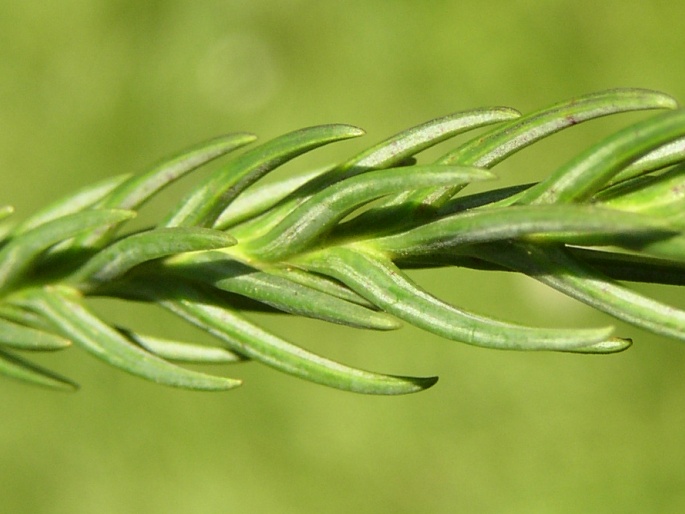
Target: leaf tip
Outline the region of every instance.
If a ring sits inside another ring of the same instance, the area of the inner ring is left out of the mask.
[[[362,136],[366,134],[365,130],[359,127],[352,125],[344,125],[344,127],[346,127],[349,137],[358,137]]]
[[[0,219],[4,218],[13,214],[15,210],[13,206],[9,205],[3,205],[5,206],[0,206]]]
[[[439,376],[431,376],[429,377],[415,377],[409,380],[416,384],[417,387],[416,392],[428,389],[434,386],[439,380]]]
[[[61,382],[59,387],[53,386],[53,389],[67,393],[75,393],[79,391],[80,385],[74,382],[68,381],[64,381],[66,382]]]
[[[394,391],[390,394],[400,394],[398,395],[420,392],[428,389],[434,386],[438,382],[439,378],[438,376],[422,377],[400,376],[394,376],[393,378],[402,382],[404,386],[399,390]]]
[[[631,347],[633,343],[633,340],[629,338],[612,337],[605,340],[585,347],[579,348],[575,350],[576,353],[591,354],[611,354],[623,352]]]

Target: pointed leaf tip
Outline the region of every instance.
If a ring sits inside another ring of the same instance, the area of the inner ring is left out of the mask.
[[[601,342],[585,347],[574,350],[574,353],[593,354],[606,354],[619,353],[625,351],[631,347],[633,343],[632,339],[626,338],[610,338],[605,341]]]
[[[287,162],[303,154],[328,144],[363,135],[364,130],[350,125],[332,124],[310,127],[285,134],[251,149],[230,161],[222,168],[216,171],[187,195],[175,210],[170,213],[161,224],[165,226],[194,226],[209,227],[213,226],[221,214],[243,191],[262,177]]]
[[[496,349],[567,351],[590,346],[606,340],[613,331],[612,327],[589,329],[558,329],[529,327],[503,322],[459,309],[443,302],[418,287],[398,268],[380,252],[373,252],[367,248],[347,246],[328,249],[317,254],[309,254],[300,258],[300,263],[309,269],[336,278],[387,312],[415,326],[449,339],[478,346]]]
[[[381,374],[350,367],[309,352],[253,324],[237,313],[208,302],[214,300],[197,291],[193,294],[192,290],[184,289],[185,297],[179,300],[161,300],[159,304],[177,315],[216,336],[231,350],[278,370],[315,383],[347,391],[366,394],[389,395],[401,395],[420,391],[433,385],[438,379],[434,377],[425,378],[403,377]],[[169,284],[155,284],[151,294]]]
[[[5,206],[1,206],[0,209],[0,219],[2,219],[9,216],[14,213],[14,209],[11,205],[7,205]]]
[[[76,391],[79,387],[76,383],[51,371],[36,365],[7,351],[0,349],[0,374],[14,379],[34,385],[49,388],[55,390],[70,392]]]

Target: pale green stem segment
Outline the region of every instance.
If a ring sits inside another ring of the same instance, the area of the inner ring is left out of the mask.
[[[91,207],[101,200],[123,183],[131,178],[132,174],[123,174],[103,180],[85,187],[74,193],[58,200],[37,212],[15,227],[11,235],[17,236],[46,223],[71,214],[77,213],[83,210]]]
[[[277,138],[248,151],[232,160],[193,190],[161,224],[163,226],[189,226],[212,227],[221,214],[240,193],[263,176],[279,166],[302,154],[327,144],[359,136],[364,133],[361,129],[347,125],[323,125],[295,131]]]
[[[130,341],[137,344],[149,352],[158,356],[163,359],[180,363],[195,364],[229,364],[246,361],[245,357],[223,348],[178,341],[137,333],[127,329],[121,328],[116,329],[125,336]]]
[[[347,391],[366,394],[395,395],[417,392],[436,384],[437,377],[420,378],[385,375],[357,369],[326,359],[296,346],[253,324],[238,314],[216,305],[207,303],[202,294],[193,295],[189,288],[184,288],[178,300],[156,300],[160,305],[218,338],[231,350],[283,372],[312,382]],[[153,298],[164,297],[162,284],[155,284],[150,290]]]
[[[369,244],[381,251],[390,253],[393,259],[445,251],[466,245],[532,236],[539,240],[561,240],[578,244],[596,244],[604,246],[625,241],[643,241],[669,237],[677,233],[653,217],[587,205],[547,205],[541,206],[515,206],[468,211],[434,221],[408,231],[370,240]]]
[[[566,249],[555,245],[543,247],[520,243],[504,245],[498,243],[486,247],[480,253],[482,257],[526,274],[547,285],[567,295],[626,322],[658,334],[685,341],[685,311],[676,308],[645,297],[621,285],[572,257]]]
[[[78,389],[78,385],[63,377],[4,350],[0,348],[0,374],[14,379],[35,385],[57,390],[72,392]]]
[[[458,309],[439,300],[417,286],[389,260],[382,254],[359,248],[338,247],[302,256],[297,262],[308,269],[334,277],[384,310],[413,325],[451,340],[488,348],[518,350],[593,351],[593,347],[611,345],[607,340],[612,331],[612,327],[592,329],[552,329],[527,327],[498,321]]]
[[[116,224],[136,216],[132,211],[118,210],[92,210],[72,214],[47,222],[12,239],[0,252],[0,291],[7,291],[12,284],[16,283],[41,255],[52,246],[85,231],[106,225]]]
[[[39,312],[54,325],[56,329],[76,345],[107,363],[134,375],[163,385],[201,391],[218,391],[231,389],[242,384],[239,380],[213,376],[188,370],[174,365],[145,351],[129,341],[119,332],[102,321],[90,312],[77,300],[78,294],[75,290],[60,286],[22,291],[20,300],[27,306]]]
[[[0,319],[0,346],[4,346],[12,348],[24,350],[49,351],[60,350],[70,346],[71,342],[67,339],[51,333],[26,326],[4,319]]]
[[[659,92],[642,89],[613,89],[580,97],[528,114],[508,123],[496,127],[484,135],[473,139],[437,160],[441,164],[454,164],[490,168],[517,152],[530,145],[553,134],[582,122],[618,113],[650,109],[677,109],[677,102],[671,97]],[[440,208],[463,187],[458,186],[416,192],[398,197],[393,204],[402,203],[409,205],[430,205],[436,208]],[[368,216],[379,216],[380,212],[370,212]]]
[[[247,297],[285,312],[359,328],[381,330],[390,330],[399,328],[400,324],[391,316],[362,306],[287,279],[283,276],[261,271],[230,259],[230,257],[220,252],[206,252],[166,259],[159,276],[164,277],[171,273],[179,273],[196,281],[208,283],[221,290]]]
[[[120,240],[99,252],[78,270],[71,278],[71,282],[84,290],[95,288],[100,284],[110,282],[122,276],[133,268],[145,262],[172,255],[187,252],[212,250],[233,246],[236,242],[232,236],[216,230],[191,227],[176,227],[155,229],[132,235]]]
[[[611,181],[613,177],[631,163],[653,150],[678,138],[685,136],[685,109],[660,114],[626,128],[601,141],[558,169],[546,179],[520,194],[515,200],[520,204],[542,204],[580,202],[588,200]]]
[[[279,260],[303,251],[316,244],[321,244],[322,238],[341,220],[356,209],[380,197],[401,191],[426,187],[493,179],[494,175],[484,170],[469,168],[442,166],[416,166],[408,168],[393,168],[374,171],[352,177],[336,183],[311,197],[288,215],[284,220],[266,234],[242,246],[249,255],[255,255],[264,260]]]

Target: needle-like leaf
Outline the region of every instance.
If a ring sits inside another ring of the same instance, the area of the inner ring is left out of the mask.
[[[662,169],[675,164],[685,161],[685,138],[681,138],[660,147],[650,152],[627,167],[612,178],[608,184],[613,185],[653,171]]]
[[[601,250],[572,247],[568,247],[567,251],[575,258],[614,280],[670,285],[685,285],[685,263],[665,259]],[[445,251],[394,258],[393,262],[402,269],[421,269],[453,266],[485,271],[515,271],[506,266],[468,254],[457,253],[448,247]],[[470,253],[475,248],[477,254],[481,247],[475,246],[465,250]]]
[[[447,116],[435,119],[402,132],[358,154],[327,174],[321,182],[325,182],[329,185],[343,179],[367,170],[380,169],[398,166],[409,158],[429,148],[454,137],[459,134],[482,127],[515,119],[520,116],[519,111],[506,107],[495,107],[455,113]]]
[[[582,122],[618,113],[650,109],[675,109],[678,103],[671,97],[659,92],[642,89],[614,89],[591,94],[565,101],[521,117],[508,123],[497,126],[485,135],[473,139],[438,159],[436,163],[490,168],[517,152],[530,145],[553,134]],[[440,209],[461,187],[451,187],[418,192],[402,197],[400,202],[415,205],[427,204]]]
[[[273,183],[265,184],[255,184],[235,199],[221,214],[214,224],[213,229],[225,230],[246,220],[255,218],[273,207],[314,178],[322,174],[323,170],[287,178]]]
[[[54,329],[47,321],[38,314],[30,310],[14,304],[9,301],[0,302],[0,318],[2,318],[29,327],[37,329],[44,332],[49,332]]]
[[[216,172],[192,191],[170,215],[161,224],[165,226],[196,226],[211,227],[226,208],[241,192],[264,175],[288,161],[309,151],[327,144],[363,135],[362,129],[347,125],[323,125],[295,131],[263,144],[241,155]]]
[[[685,263],[639,255],[614,252],[604,250],[600,251],[592,249],[576,248],[568,248],[567,250],[575,259],[588,265],[592,268],[615,280],[652,283],[659,284],[685,286]]]
[[[291,266],[284,267],[269,267],[269,274],[281,276],[289,281],[297,283],[312,289],[320,291],[328,295],[336,297],[355,304],[373,308],[373,304],[364,298],[335,280],[324,276],[307,272]]]
[[[240,385],[240,381],[232,379],[207,375],[175,366],[145,351],[128,341],[124,336],[91,313],[78,301],[73,298],[75,291],[63,288],[37,289],[27,290],[21,295],[25,305],[39,312],[49,320],[61,333],[75,344],[105,362],[132,374],[160,384],[188,389],[209,391],[228,390]]]
[[[471,244],[519,238],[533,234],[539,240],[557,240],[580,244],[598,244],[604,246],[621,241],[662,239],[678,233],[648,216],[585,205],[553,206],[516,206],[469,211],[434,221],[408,231],[375,239],[371,243],[375,248],[391,254],[393,258],[432,253]]]
[[[508,124],[495,128],[483,137],[472,140],[442,157],[439,162],[490,168],[514,153],[540,140],[564,129],[586,121],[618,113],[654,109],[676,109],[679,104],[670,96],[657,91],[633,88],[623,88],[603,91],[571,99],[526,115]]]
[[[642,212],[668,219],[664,214],[672,209],[682,215],[685,202],[685,165],[679,165],[657,176],[651,175],[644,177],[639,177],[604,190],[594,197],[594,202],[601,202],[608,207],[625,211]],[[669,222],[675,221],[669,218]]]
[[[77,213],[94,205],[116,188],[131,177],[131,174],[124,174],[109,178],[83,188],[73,194],[67,196],[43,208],[19,224],[12,232],[12,236],[17,236],[46,223],[71,214]]]
[[[120,327],[116,329],[130,341],[137,344],[149,352],[166,360],[182,363],[193,364],[228,364],[246,361],[245,357],[224,348],[203,345],[184,342],[137,333]]]
[[[232,260],[226,255],[219,252],[207,252],[166,260],[160,273],[161,278],[169,273],[179,273],[186,277],[202,282],[208,283],[219,289],[247,297],[286,312],[359,328],[382,330],[390,330],[399,328],[400,324],[389,315],[373,310],[290,280],[282,276],[264,272]]]
[[[343,390],[368,394],[391,395],[404,394],[421,391],[435,384],[438,377],[419,378],[384,375],[353,368],[324,358],[298,347],[251,323],[237,313],[207,302],[202,296],[185,289],[177,300],[162,300],[157,303],[194,324],[220,338],[228,348],[234,351],[281,371],[309,381]],[[161,287],[157,285],[151,290],[153,297],[159,297],[154,289]]]
[[[176,227],[174,228],[160,228],[132,235],[120,240],[97,254],[86,263],[72,278],[73,283],[85,282],[90,283],[84,287],[95,287],[99,284],[110,282],[123,275],[134,267],[146,262],[170,255],[188,252],[213,250],[234,245],[236,241],[232,236],[215,230],[191,227]]]
[[[12,283],[18,281],[40,255],[52,246],[78,234],[104,225],[115,224],[134,217],[135,213],[123,210],[93,210],[80,212],[61,217],[38,226],[12,239],[0,252],[0,291],[7,290]]]
[[[17,349],[28,350],[36,350],[47,351],[64,349],[72,344],[69,340],[54,334],[15,323],[5,319],[0,319],[0,346],[4,346]]]
[[[516,110],[506,107],[497,107],[460,112],[432,120],[401,132],[359,153],[342,164],[316,176],[305,182],[275,208],[260,219],[254,220],[236,234],[239,238],[243,234],[253,235],[266,232],[267,229],[272,228],[299,205],[314,194],[323,190],[342,180],[373,170],[403,166],[418,153],[467,131],[513,119],[520,115]]]
[[[610,337],[611,327],[567,329],[529,327],[494,319],[447,304],[415,284],[402,269],[459,266],[485,271],[521,272],[615,317],[661,335],[685,341],[685,312],[630,290],[616,280],[685,285],[685,109],[654,115],[601,140],[536,183],[517,185],[456,197],[471,182],[493,178],[488,169],[529,145],[575,124],[615,113],[678,107],[669,95],[642,89],[619,89],[583,96],[525,115],[505,107],[460,112],[407,129],[335,165],[263,186],[258,180],[305,152],[364,133],[351,125],[323,125],[292,132],[235,155],[192,189],[160,223],[115,239],[118,229],[150,198],[187,173],[254,140],[251,134],[234,134],[208,141],[166,160],[140,176],[120,176],[86,188],[39,211],[25,221],[0,223],[0,374],[51,387],[72,389],[73,383],[14,356],[12,350],[57,350],[72,344],[111,365],[148,380],[188,389],[227,390],[241,382],[183,369],[170,362],[225,364],[250,359],[303,379],[344,390],[372,394],[404,394],[428,388],[438,379],[383,375],[346,366],[303,349],[253,324],[241,312],[303,316],[364,329],[391,330],[404,321],[445,338],[487,348],[612,354],[630,347],[630,340]],[[220,339],[221,348],[136,333],[107,323],[86,308],[89,295],[156,304]],[[492,126],[448,152],[432,164],[417,164],[417,154],[471,129]],[[0,219],[12,213],[10,208],[1,208]]]
[[[168,159],[163,160],[147,172],[130,178],[121,184],[102,199],[99,207],[136,210],[154,195],[175,181],[205,164],[251,143],[256,140],[256,136],[248,133],[237,133],[223,136],[202,142]],[[75,242],[75,246],[101,246],[107,243],[115,234],[118,227],[114,226],[84,236]]]
[[[401,191],[440,185],[453,184],[492,179],[493,175],[486,171],[473,168],[459,168],[436,166],[396,168],[375,171],[343,180],[314,195],[292,212],[278,225],[265,235],[247,245],[248,251],[266,260],[281,259],[302,251],[312,245],[314,241],[319,240],[342,219],[356,209],[380,197]]]
[[[631,163],[657,148],[685,135],[685,109],[668,112],[649,118],[616,133],[587,150],[553,173],[549,178],[525,191],[517,198],[517,202],[522,204],[539,203],[566,203],[586,200],[608,184],[615,175]]]
[[[133,177],[122,184],[106,197],[103,202],[103,207],[126,209],[136,209],[156,193],[179,178],[209,162],[256,141],[256,135],[245,133],[238,133],[219,137],[198,144],[169,159],[165,159],[146,173]]]
[[[78,389],[78,385],[71,381],[53,372],[38,366],[5,350],[0,349],[0,375],[2,375],[34,385],[45,387],[56,390],[67,391],[74,391]]]
[[[303,256],[300,263],[308,268],[335,277],[386,311],[418,327],[446,338],[473,345],[499,349],[524,350],[546,350],[571,351],[605,342],[613,330],[611,327],[593,329],[573,330],[532,328],[498,321],[458,309],[439,300],[421,289],[381,254],[368,252],[360,249],[340,247],[315,254]]]
[[[685,311],[676,308],[648,298],[624,287],[573,258],[562,248],[555,245],[542,247],[532,245],[510,244],[505,247],[499,246],[490,246],[482,256],[522,272],[570,296],[626,322],[658,334],[685,341]]]

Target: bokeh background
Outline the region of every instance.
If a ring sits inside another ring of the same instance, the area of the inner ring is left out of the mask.
[[[41,360],[82,383],[82,391],[69,395],[34,389],[3,379],[0,389],[0,513],[380,513],[516,513],[685,512],[685,347],[616,322],[619,334],[633,336],[637,342],[628,353],[607,357],[497,352],[467,347],[406,327],[396,332],[379,334],[264,316],[264,325],[312,350],[360,367],[399,374],[438,374],[442,378],[434,389],[410,397],[376,398],[338,392],[298,380],[252,363],[210,370],[245,379],[243,388],[224,394],[191,393],[155,386],[113,370],[74,349]],[[580,94],[611,87],[638,86],[663,90],[684,101],[685,3],[660,1],[386,1],[68,0],[58,2],[0,0],[0,204],[14,204],[19,217],[80,186],[114,174],[142,170],[157,159],[203,139],[226,132],[250,130],[265,140],[289,130],[319,123],[346,122],[366,128],[368,136],[318,151],[287,166],[279,175],[333,162],[404,128],[453,111],[489,105],[508,105],[527,111]],[[613,321],[520,277],[455,270],[415,273],[420,284],[457,305],[523,322],[565,326],[600,325]],[[625,115],[577,127],[531,148],[497,168],[503,184],[537,180],[602,135],[639,117]],[[159,334],[205,341],[205,336],[144,306],[99,302],[94,307],[119,322]],[[190,182],[184,182],[146,210],[151,218],[167,209]],[[683,307],[681,290],[640,286],[642,290]]]

